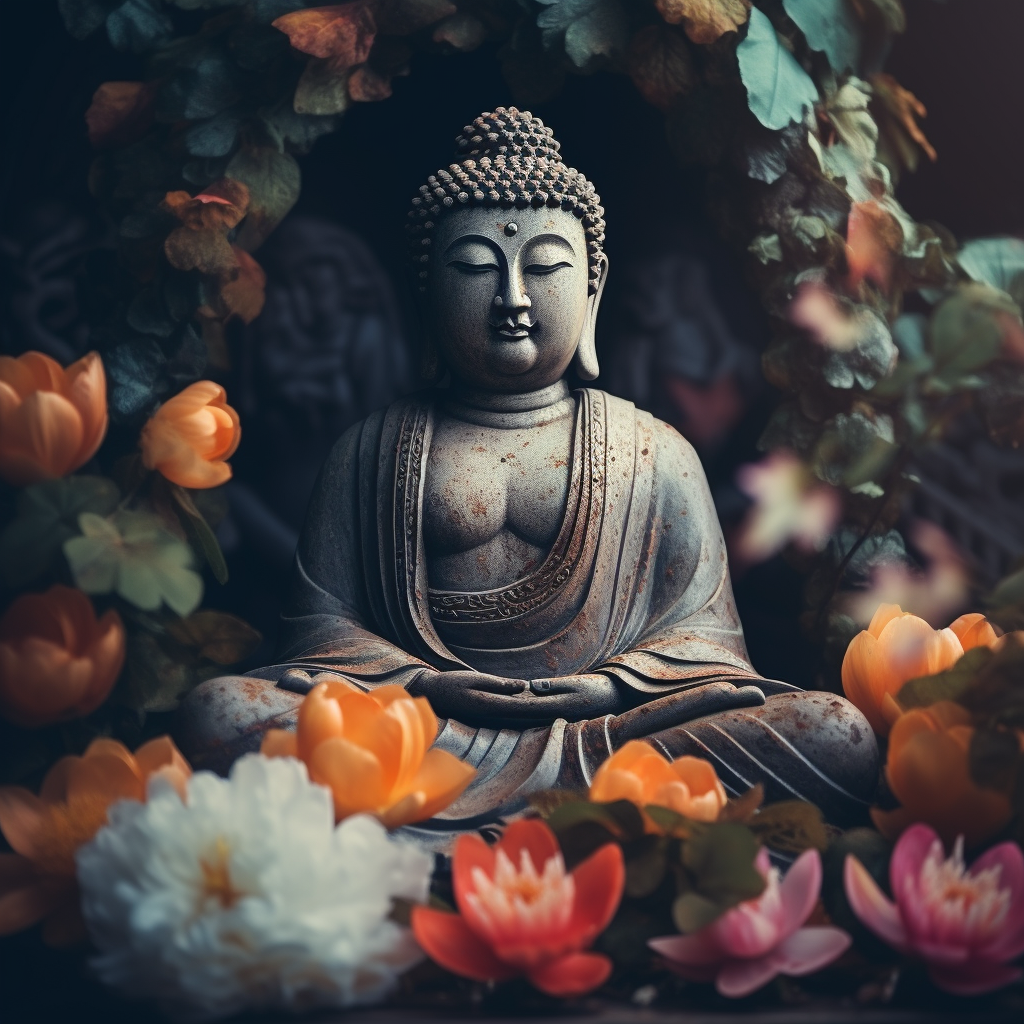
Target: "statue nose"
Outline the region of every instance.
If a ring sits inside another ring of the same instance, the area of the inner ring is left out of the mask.
[[[496,309],[512,312],[529,309],[532,305],[531,301],[524,288],[517,281],[509,280],[498,294],[494,296],[493,304]]]

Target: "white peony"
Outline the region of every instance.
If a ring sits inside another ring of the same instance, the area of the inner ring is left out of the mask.
[[[331,792],[310,782],[304,764],[292,759],[248,755],[236,763],[228,780],[203,771],[189,780],[187,804],[162,780],[152,782],[147,803],[124,801],[111,808],[110,824],[76,854],[83,912],[99,954],[93,963],[102,980],[129,995],[158,999],[173,1016],[205,1021],[247,1009],[303,1010],[317,1006],[346,1006],[380,1000],[394,985],[398,975],[422,958],[410,931],[389,919],[393,897],[423,902],[427,896],[433,858],[413,844],[392,839],[374,818],[355,815],[335,827]]]

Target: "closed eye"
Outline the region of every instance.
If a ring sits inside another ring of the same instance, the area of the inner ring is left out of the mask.
[[[536,276],[542,276],[551,274],[560,269],[567,268],[571,268],[572,264],[563,261],[555,264],[533,264],[528,266],[524,269],[524,273]]]
[[[447,266],[452,267],[461,272],[471,274],[480,274],[499,271],[498,265],[491,263],[486,263],[480,264],[457,260],[448,262]]]

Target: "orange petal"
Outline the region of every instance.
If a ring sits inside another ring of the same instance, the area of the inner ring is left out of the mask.
[[[260,753],[267,757],[289,757],[298,758],[298,750],[297,735],[293,730],[269,729],[265,734],[261,744]]]
[[[608,843],[576,867],[572,872],[575,888],[573,911],[569,929],[576,948],[588,946],[608,925],[619,906],[625,882],[624,860],[621,848],[616,843]]]
[[[425,754],[419,770],[412,781],[412,791],[423,793],[425,800],[422,809],[422,818],[413,820],[422,820],[433,816],[450,805],[467,787],[476,775],[475,769],[448,752],[431,749]]]
[[[83,438],[72,469],[84,465],[94,455],[100,446],[106,433],[108,422],[105,372],[99,353],[91,352],[70,366],[65,371],[67,395],[80,414],[83,426]]]
[[[110,609],[99,621],[97,628],[100,634],[86,653],[93,666],[92,678],[89,686],[75,710],[78,715],[84,716],[97,709],[110,695],[124,665],[126,653],[125,627],[117,611]]]
[[[33,857],[35,841],[46,814],[46,805],[36,796],[22,787],[2,786],[0,790],[0,830],[13,850],[17,853],[29,858]]]
[[[466,898],[468,894],[475,892],[476,886],[473,877],[475,869],[479,868],[489,878],[493,879],[495,868],[495,848],[488,845],[478,834],[463,834],[455,842],[452,858],[452,880],[455,899],[460,910],[467,918],[472,926],[486,934],[489,929],[481,922],[476,922],[470,905]]]
[[[387,829],[391,830],[414,822],[423,820],[431,815],[423,813],[426,798],[422,792],[412,792],[378,814],[381,824]]]
[[[86,756],[73,768],[68,781],[68,801],[70,805],[78,802],[101,803],[106,806],[122,799],[131,799],[141,801],[145,800],[145,788],[136,768],[113,753],[101,753],[92,755],[87,751]]]
[[[998,636],[992,625],[982,613],[969,613],[958,617],[948,628],[958,637],[965,652],[975,647],[984,646],[990,647],[998,641]]]
[[[43,802],[50,804],[66,802],[67,798],[68,783],[75,764],[82,759],[74,755],[66,755],[58,760],[48,771],[43,781],[39,795]]]
[[[60,893],[56,892],[52,880],[40,880],[30,881],[23,886],[0,893],[0,936],[11,935],[30,927],[42,920],[58,905],[61,899]]]
[[[886,625],[892,620],[905,614],[898,604],[881,604],[876,610],[867,628],[868,633],[877,639]]]
[[[169,736],[164,735],[149,741],[138,748],[134,756],[143,780],[155,772],[168,768],[172,768],[182,773],[187,779],[191,774],[191,767]]]
[[[384,806],[386,798],[381,764],[372,753],[340,737],[333,737],[318,744],[308,762],[311,779],[329,787],[334,797],[335,811],[338,820],[355,813],[376,811]]]
[[[582,953],[578,952],[547,960],[528,971],[528,979],[535,987],[551,996],[562,998],[582,995],[604,984],[611,974],[613,965],[609,957],[598,953]]]
[[[520,819],[507,826],[495,849],[501,849],[515,866],[521,864],[521,851],[526,850],[538,873],[542,873],[545,865],[552,857],[562,855],[556,837],[548,825],[537,819]]]
[[[83,441],[83,427],[80,414],[68,399],[52,391],[37,391],[27,397],[11,415],[5,419],[4,436],[0,445],[0,471],[10,482],[18,484],[33,482],[37,480],[64,476],[75,467],[75,460]],[[8,452],[25,457],[38,467],[37,474],[30,480],[16,480],[5,471],[4,458]]]
[[[519,972],[514,968],[502,962],[460,916],[420,906],[413,908],[411,922],[413,933],[418,943],[432,960],[453,973],[479,981],[500,981],[515,977]]]
[[[589,800],[593,802],[604,803],[620,800],[627,800],[642,807],[647,802],[642,781],[638,776],[628,771],[602,771],[606,765],[602,765],[595,774],[589,793]]]
[[[319,743],[331,738],[340,737],[343,733],[343,716],[339,703],[326,695],[325,684],[318,684],[305,698],[299,707],[297,728],[299,757],[308,762]]]

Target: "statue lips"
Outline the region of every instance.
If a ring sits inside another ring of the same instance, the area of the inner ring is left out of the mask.
[[[531,320],[527,314],[522,314],[517,317],[506,317],[498,321],[491,321],[490,325],[501,338],[512,341],[524,340],[536,333],[538,326],[537,321]]]

